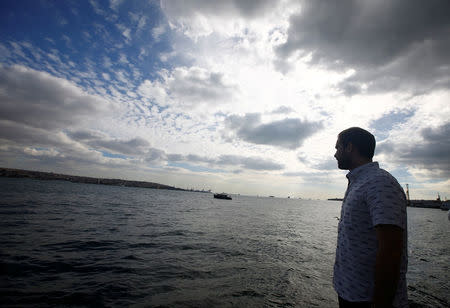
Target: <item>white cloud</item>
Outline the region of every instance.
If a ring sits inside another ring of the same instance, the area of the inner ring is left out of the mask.
[[[172,58],[175,56],[176,56],[176,52],[175,51],[168,53],[166,52],[160,53],[159,57],[162,62],[167,62]]]
[[[416,172],[424,172],[429,174],[426,178],[433,178],[444,179],[450,177],[450,161],[448,155],[450,151],[450,122],[447,122],[439,126],[431,126],[425,125],[420,129],[401,138],[396,139],[395,137],[390,138],[381,143],[378,147],[378,152],[388,158],[392,162],[403,165]],[[405,129],[399,130],[406,134]]]
[[[127,64],[129,63],[127,56],[123,53],[120,53],[119,60],[120,63]]]
[[[40,156],[51,157],[53,158],[58,156],[62,154],[61,153],[54,149],[50,149],[40,150],[33,148],[28,147],[24,149],[24,153],[25,153],[32,156]]]
[[[111,60],[108,56],[104,56],[106,57],[103,57],[103,63],[104,67],[109,68],[113,66],[111,65],[113,65]]]
[[[164,24],[162,24],[152,29],[152,35],[155,41],[159,41],[162,35],[166,32],[166,28]]]
[[[123,0],[110,0],[110,8],[116,11],[117,11],[119,7],[123,2]]]
[[[359,126],[375,132],[379,146],[376,158],[389,170],[401,171],[412,185],[421,182],[421,195],[428,189],[442,189],[448,181],[448,165],[438,149],[446,148],[449,113],[448,70],[447,39],[442,35],[446,22],[441,13],[427,23],[410,23],[413,18],[427,13],[406,1],[386,4],[387,11],[377,3],[346,1],[330,11],[330,2],[316,8],[318,2],[274,1],[161,1],[165,19],[132,9],[124,14],[120,1],[111,1],[105,5],[91,0],[91,6],[98,15],[89,29],[80,29],[85,39],[81,41],[88,52],[102,50],[92,58],[79,56],[59,47],[53,37],[37,47],[30,42],[8,42],[0,46],[0,57],[6,64],[0,68],[0,164],[13,163],[16,156],[30,165],[97,174],[115,174],[182,186],[211,184],[211,188],[247,193],[282,191],[282,195],[338,196],[345,187],[344,173],[337,170],[333,156],[336,137],[340,131],[351,126]],[[366,22],[380,19],[385,18],[386,23]],[[75,42],[74,37],[67,33],[67,41]],[[401,31],[405,25],[411,27],[411,31]],[[22,66],[8,66],[19,62]]]
[[[139,19],[137,29],[138,31],[142,31],[144,28],[147,22],[147,18],[144,16],[143,16]]]
[[[289,14],[299,8],[297,4],[292,4],[288,1],[280,1],[276,2],[264,0],[258,1],[193,1],[166,1],[162,2],[162,8],[168,17],[171,27],[178,30],[185,35],[196,40],[214,33],[222,35],[232,36],[246,28],[253,27],[263,27],[270,20],[269,24],[273,24],[274,19],[282,20],[288,16],[282,13],[288,12]]]
[[[192,154],[188,155],[174,154],[169,154],[167,157],[169,161],[176,162],[186,162],[196,164],[206,164],[211,167],[220,168],[224,168],[229,169],[230,166],[233,169],[237,168],[241,168],[249,170],[266,171],[281,170],[285,167],[281,164],[269,159],[265,159],[257,156],[249,157],[244,156],[240,155],[221,155],[216,158],[212,158],[204,157]]]
[[[100,8],[100,6],[96,0],[89,0],[89,2],[94,10],[94,12],[100,15],[106,15],[106,12]]]
[[[148,80],[145,80],[139,87],[137,92],[144,98],[148,99],[151,101],[156,103],[161,106],[166,106],[167,104],[167,94],[165,89],[163,85],[158,81],[153,82]]]
[[[131,39],[131,29],[122,24],[116,24],[116,26],[124,37],[125,37],[127,44]]]
[[[450,41],[448,33],[449,25],[447,13],[450,7],[448,1],[441,1],[422,3],[405,0],[392,2],[371,2],[347,0],[339,3],[316,1],[302,1],[302,11],[290,17],[287,40],[276,48],[281,63],[291,56],[308,57],[310,65],[317,65],[335,69],[352,68],[356,70],[355,74],[342,82],[339,86],[348,95],[364,92],[384,93],[399,90],[421,93],[432,88],[450,88],[449,69],[450,56],[445,51],[450,45]],[[409,13],[404,15],[406,9]]]
[[[209,71],[199,67],[179,67],[170,72],[166,71],[161,72],[161,80],[153,81],[145,80],[139,87],[138,92],[144,97],[153,100],[158,104],[162,106],[170,105],[171,106],[182,106],[185,110],[202,105],[215,106],[231,101],[235,86],[222,74]]]
[[[10,57],[10,52],[6,46],[0,43],[0,61],[2,61],[2,62],[6,60],[6,59]]]
[[[10,42],[11,47],[12,46],[14,54],[19,55],[21,57],[26,59],[27,57],[23,51],[21,46],[18,43],[14,42]]]
[[[172,2],[163,7],[172,28],[185,36],[175,42],[177,52],[182,54],[197,66],[209,71],[219,72],[232,80],[237,86],[231,90],[231,100],[219,105],[224,119],[233,114],[242,115],[256,113],[261,114],[261,119],[250,134],[244,128],[251,125],[247,118],[241,116],[237,122],[241,124],[232,129],[219,123],[216,130],[227,131],[231,147],[249,153],[254,153],[263,149],[258,144],[274,144],[283,142],[283,138],[269,138],[262,132],[265,124],[270,127],[269,123],[278,123],[285,129],[283,113],[289,114],[290,119],[301,118],[308,123],[323,122],[323,129],[300,142],[294,142],[297,135],[293,133],[291,143],[285,143],[284,149],[293,148],[301,144],[304,155],[304,163],[298,161],[294,155],[288,155],[273,149],[264,155],[280,156],[303,179],[308,178],[307,174],[312,168],[316,170],[327,169],[328,173],[336,167],[332,158],[337,134],[342,130],[351,126],[360,126],[370,130],[371,123],[387,114],[404,110],[415,110],[415,106],[428,106],[429,121],[436,121],[443,107],[442,103],[435,104],[437,97],[431,97],[411,100],[408,86],[397,87],[394,92],[372,91],[376,85],[371,81],[382,82],[382,72],[371,76],[369,70],[365,81],[357,84],[364,92],[357,92],[350,98],[342,94],[349,94],[352,86],[351,79],[363,76],[360,70],[343,69],[335,71],[324,65],[312,65],[316,59],[310,54],[303,58],[298,58],[293,53],[288,62],[281,58],[277,47],[293,38],[296,30],[293,23],[301,11],[297,5],[284,2],[261,14],[247,15],[237,11],[233,3],[209,4],[200,3],[188,4]],[[166,101],[170,101],[169,83],[153,81],[151,85],[164,93]],[[287,69],[284,75],[273,70],[273,64],[280,60],[285,64]],[[403,134],[410,137],[422,128],[412,126]],[[392,162],[386,165],[394,170],[402,165]],[[407,118],[403,124],[407,126],[415,119]],[[331,178],[338,181],[341,174],[338,173]],[[424,119],[424,114],[418,111],[418,119]],[[191,38],[191,45],[185,42],[184,37]],[[389,158],[378,154],[379,159]],[[246,139],[251,142],[238,142]],[[191,110],[184,108],[190,115]],[[208,108],[210,113],[215,109]],[[388,138],[395,139],[393,134]],[[447,99],[449,94],[443,94]],[[273,133],[272,128],[267,131]],[[342,91],[347,87],[347,92]]]

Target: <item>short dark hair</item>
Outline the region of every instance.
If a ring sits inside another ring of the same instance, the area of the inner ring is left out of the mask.
[[[369,132],[361,128],[357,127],[351,127],[339,133],[338,137],[340,141],[344,147],[350,143],[358,149],[359,154],[367,158],[372,159],[374,155],[374,152],[376,144],[375,137]]]

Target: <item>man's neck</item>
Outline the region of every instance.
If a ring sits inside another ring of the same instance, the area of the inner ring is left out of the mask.
[[[355,161],[354,161],[351,168],[348,170],[351,171],[359,167],[372,162],[372,160],[370,159],[359,159]]]

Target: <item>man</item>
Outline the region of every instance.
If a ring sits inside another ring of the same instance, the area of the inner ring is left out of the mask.
[[[356,127],[352,127],[339,133],[337,142],[335,157],[338,163],[338,168],[351,171],[347,174],[348,182],[348,187],[343,201],[338,229],[338,235],[333,283],[339,298],[339,307],[408,307],[406,284],[407,258],[407,232],[406,199],[403,189],[392,175],[379,167],[377,162],[372,162],[376,143],[373,135],[366,130]]]

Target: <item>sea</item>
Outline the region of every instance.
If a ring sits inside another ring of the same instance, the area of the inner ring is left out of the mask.
[[[337,296],[332,287],[332,280],[340,202],[232,195],[233,200],[214,199],[212,194],[206,193],[99,185],[29,179],[0,178],[0,307],[337,307]],[[436,209],[408,208],[409,255],[408,292],[411,307],[450,307],[450,223],[446,212]]]

